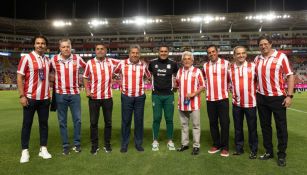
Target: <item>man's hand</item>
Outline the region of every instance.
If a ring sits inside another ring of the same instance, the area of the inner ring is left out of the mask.
[[[20,98],[20,104],[24,107],[28,106],[28,99],[24,96]]]
[[[283,102],[282,105],[287,108],[288,107],[292,106],[291,105],[292,99],[290,97],[286,97]]]

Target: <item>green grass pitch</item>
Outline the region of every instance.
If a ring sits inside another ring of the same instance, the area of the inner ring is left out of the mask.
[[[140,153],[135,150],[133,140],[133,128],[130,138],[130,142],[127,154],[120,153],[120,126],[121,122],[120,93],[114,90],[113,128],[112,131],[112,153],[108,154],[101,150],[96,156],[90,155],[90,132],[88,103],[84,93],[81,94],[82,100],[82,131],[81,129],[82,151],[80,154],[72,152],[69,156],[63,156],[58,123],[56,113],[51,112],[49,119],[49,132],[48,149],[54,158],[47,160],[43,160],[38,156],[39,146],[38,120],[36,115],[32,127],[30,143],[30,163],[20,164],[19,161],[21,151],[20,144],[20,139],[22,120],[22,109],[19,103],[17,91],[0,91],[0,175],[12,174],[17,175],[23,174],[27,175],[44,174],[123,174],[127,175],[132,174],[205,174],[285,174],[307,174],[307,97],[307,93],[295,94],[291,108],[287,110],[288,114],[288,127],[289,139],[287,153],[287,166],[282,168],[277,166],[276,157],[272,160],[262,161],[258,159],[249,161],[248,157],[249,151],[247,141],[247,128],[244,124],[245,138],[245,154],[239,157],[231,155],[234,150],[234,132],[231,111],[230,114],[231,121],[230,125],[230,156],[226,158],[219,156],[219,154],[211,155],[207,153],[211,143],[208,119],[205,106],[204,93],[202,97],[201,124],[201,142],[200,155],[196,156],[191,155],[192,148],[182,153],[167,150],[166,145],[165,119],[161,121],[160,140],[160,150],[156,152],[151,151],[152,135],[152,118],[151,93],[147,91],[147,96],[145,108],[144,137],[144,144],[145,152]],[[176,146],[180,146],[180,123],[177,111],[175,108],[174,121],[174,141]],[[104,123],[101,114],[99,122],[99,144],[102,149],[103,146],[103,129]],[[262,136],[258,118],[258,125],[259,147],[258,156],[264,153],[262,142]],[[68,117],[69,136],[72,143],[72,122],[70,113]],[[276,132],[274,124],[273,131],[274,150],[276,151]],[[190,133],[190,147],[192,144],[192,136]]]

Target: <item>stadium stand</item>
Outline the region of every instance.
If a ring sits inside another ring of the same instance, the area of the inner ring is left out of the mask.
[[[206,50],[206,46],[212,44],[218,45],[220,49],[220,56],[232,62],[232,48],[238,45],[244,45],[248,50],[248,60],[252,61],[255,56],[259,54],[257,42],[257,38],[265,33],[269,34],[273,39],[273,47],[287,54],[296,73],[296,83],[301,84],[307,83],[307,24],[304,16],[307,16],[307,11],[287,11],[285,12],[275,12],[273,19],[268,20],[264,19],[258,20],[259,16],[253,15],[249,13],[230,13],[218,14],[212,17],[211,21],[203,21],[199,22],[197,17],[176,15],[174,16],[161,16],[151,17],[154,23],[147,27],[131,27],[128,22],[135,18],[117,18],[108,20],[108,25],[98,26],[97,28],[89,26],[88,19],[78,19],[78,23],[72,23],[73,27],[68,26],[69,30],[61,30],[53,26],[51,20],[30,20],[16,19],[14,25],[11,24],[11,19],[0,17],[0,89],[16,87],[16,71],[19,59],[22,55],[31,51],[33,47],[30,40],[33,36],[41,33],[47,36],[49,40],[47,55],[50,57],[58,53],[58,40],[67,35],[71,39],[74,52],[80,55],[86,61],[94,56],[94,46],[98,43],[102,43],[106,45],[108,49],[108,56],[119,59],[127,58],[128,54],[127,48],[131,44],[137,43],[141,45],[142,49],[142,56],[143,60],[148,61],[156,57],[158,48],[162,43],[170,46],[170,57],[180,63],[182,51],[192,51],[195,56],[195,66],[200,67],[207,61]],[[278,19],[278,23],[271,22]],[[89,27],[92,31],[88,32]],[[114,82],[118,82],[115,78]]]

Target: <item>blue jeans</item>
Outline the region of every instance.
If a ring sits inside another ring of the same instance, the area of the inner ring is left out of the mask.
[[[56,94],[57,110],[59,124],[61,137],[62,139],[63,147],[69,147],[69,141],[67,131],[67,114],[68,108],[69,106],[72,116],[72,117],[74,128],[74,145],[79,147],[80,143],[81,122],[81,110],[80,95],[78,94],[73,95],[69,94]]]
[[[129,143],[130,132],[131,128],[132,115],[134,112],[134,127],[135,125],[134,134],[134,138],[135,146],[137,147],[141,146],[143,141],[144,125],[144,107],[146,96],[145,94],[138,97],[130,97],[123,94],[121,94],[121,98],[122,118],[121,130],[122,136],[122,140],[121,147],[123,148],[127,148]]]
[[[243,125],[244,116],[245,114],[248,128],[248,139],[250,150],[251,151],[257,153],[258,149],[258,143],[257,126],[257,122],[256,107],[246,108],[240,107],[233,105],[233,117],[235,133],[235,139],[236,151],[241,152],[243,152],[244,138],[244,136]]]

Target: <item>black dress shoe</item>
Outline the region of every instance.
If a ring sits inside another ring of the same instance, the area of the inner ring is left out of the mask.
[[[261,160],[265,160],[272,159],[274,157],[273,154],[269,153],[266,153],[258,158]]]
[[[191,154],[194,155],[198,155],[200,150],[199,148],[195,147],[194,146]]]
[[[237,155],[241,155],[245,152],[241,151],[236,151],[232,154],[236,156],[236,155],[239,156]]]
[[[249,159],[256,159],[257,157],[257,153],[255,152],[250,152],[249,157]]]
[[[126,147],[122,147],[120,150],[121,153],[126,153],[127,152],[127,148]]]
[[[136,150],[140,152],[143,152],[144,150],[145,149],[141,146],[136,146]]]
[[[284,158],[278,158],[277,164],[279,164],[277,165],[283,167],[286,166],[286,159]]]
[[[182,152],[190,148],[189,147],[189,146],[180,145],[182,146],[176,150],[179,152]]]

